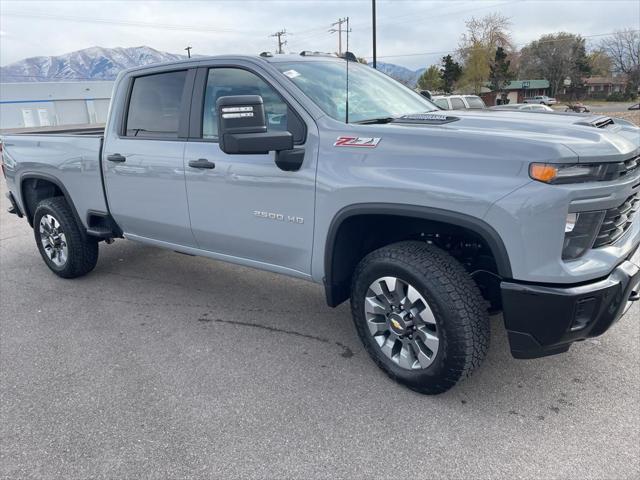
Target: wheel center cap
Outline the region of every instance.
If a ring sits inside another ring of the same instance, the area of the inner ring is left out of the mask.
[[[406,314],[402,313],[403,314],[397,313],[391,313],[388,318],[389,326],[392,331],[397,334],[401,335],[405,334],[407,330],[408,324],[407,320],[405,318]]]

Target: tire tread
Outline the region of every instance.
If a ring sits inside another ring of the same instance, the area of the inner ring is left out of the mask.
[[[425,242],[413,241],[404,241],[380,248],[366,256],[356,268],[353,276],[351,308],[354,321],[357,315],[353,294],[356,290],[358,279],[372,264],[382,261],[391,261],[413,271],[437,287],[438,291],[453,308],[454,315],[447,316],[447,325],[456,333],[448,341],[448,351],[442,352],[447,356],[447,374],[437,382],[422,386],[408,385],[412,389],[425,393],[432,394],[444,392],[456,384],[460,379],[468,377],[483,361],[489,348],[490,336],[489,319],[486,305],[477,286],[460,263],[443,250]],[[378,355],[367,342],[363,342],[369,353],[377,364],[394,380],[405,383],[381,361]],[[356,321],[356,327],[360,336],[368,333]]]
[[[54,273],[63,278],[75,278],[85,275],[94,269],[97,263],[99,251],[98,241],[83,234],[78,225],[75,217],[65,198],[59,196],[45,199],[39,202],[36,208],[34,216],[34,233],[38,247],[45,262]],[[60,222],[67,239],[68,251],[68,260],[64,267],[59,270],[51,268],[49,261],[45,258],[39,237],[39,220],[48,211]]]

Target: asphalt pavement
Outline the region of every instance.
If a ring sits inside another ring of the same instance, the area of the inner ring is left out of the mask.
[[[637,305],[604,336],[577,344],[567,354],[529,361],[511,359],[500,316],[492,318],[492,346],[481,370],[449,392],[435,397],[421,396],[389,380],[369,359],[357,339],[346,304],[334,310],[325,306],[322,288],[311,283],[117,240],[112,246],[102,244],[98,267],[84,279],[62,280],[53,275],[40,259],[28,223],[7,214],[2,182],[0,224],[0,476],[4,478],[80,479],[95,478],[517,478],[636,479],[640,477],[640,312]]]

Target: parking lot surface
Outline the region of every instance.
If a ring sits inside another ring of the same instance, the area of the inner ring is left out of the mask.
[[[305,282],[118,240],[113,246],[102,245],[97,269],[83,279],[63,280],[53,275],[40,259],[27,222],[7,214],[2,182],[0,237],[0,476],[7,478],[483,478],[640,478],[640,312],[637,306],[604,336],[575,345],[568,354],[529,361],[511,359],[499,316],[493,318],[492,345],[486,362],[476,374],[442,396],[422,396],[392,382],[368,359],[356,336],[346,304],[334,310],[325,306],[322,287]]]

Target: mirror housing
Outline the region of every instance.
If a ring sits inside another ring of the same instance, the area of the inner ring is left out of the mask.
[[[219,146],[224,153],[231,154],[265,154],[271,151],[279,152],[293,149],[293,135],[287,131],[268,132],[267,127],[262,97],[258,95],[221,96],[217,101],[216,106],[218,114],[218,132]]]

